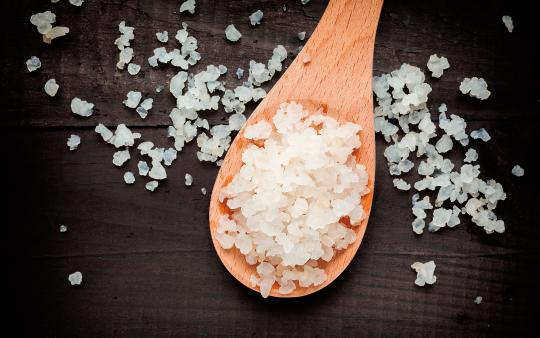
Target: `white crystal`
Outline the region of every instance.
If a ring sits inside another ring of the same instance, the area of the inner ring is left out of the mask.
[[[41,66],[41,62],[39,58],[35,56],[31,56],[26,62],[27,68],[29,72],[32,72],[40,68]]]
[[[517,165],[515,165],[512,169],[512,174],[515,176],[520,177],[524,176],[524,170],[521,166]]]
[[[473,77],[471,78],[464,78],[459,87],[460,91],[464,94],[469,94],[469,96],[482,100],[486,100],[490,96],[491,92],[487,89],[487,85],[486,81],[482,78]]]
[[[166,31],[162,31],[164,32],[158,32],[155,34],[158,41],[162,43],[167,43],[168,41],[168,32]]]
[[[191,186],[193,182],[193,176],[188,173],[186,173],[185,176],[185,185],[187,186]]]
[[[249,17],[251,25],[254,26],[259,25],[263,17],[263,12],[260,10],[256,10],[258,11],[253,12]]]
[[[201,189],[201,193],[202,195],[206,195],[207,193],[207,191],[205,187],[202,187]]]
[[[67,140],[67,146],[68,146],[70,151],[77,149],[81,142],[81,140],[80,136],[72,134],[71,134]]]
[[[80,99],[76,97],[72,99],[71,104],[71,109],[73,113],[80,116],[87,117],[91,116],[93,112],[94,104]]]
[[[483,299],[483,297],[479,296],[475,297],[475,298],[473,302],[478,305],[481,304],[481,303]]]
[[[485,142],[489,141],[491,138],[489,134],[486,129],[482,128],[480,128],[480,129],[472,131],[470,135],[473,139],[480,139]]]
[[[234,42],[238,41],[241,38],[242,34],[237,30],[233,24],[231,24],[226,27],[225,32],[226,37],[228,41]]]
[[[143,161],[139,161],[137,165],[140,177],[141,176],[147,176],[150,169],[147,163],[148,162]]]
[[[158,181],[152,180],[154,181],[149,181],[149,182],[145,184],[145,188],[148,190],[153,192],[158,186],[159,185]]]
[[[478,154],[476,150],[472,148],[469,148],[465,154],[465,157],[464,162],[466,163],[470,163],[474,162],[478,160]]]
[[[423,286],[427,284],[434,284],[438,278],[434,275],[434,271],[436,266],[433,260],[425,263],[416,262],[411,265],[411,268],[415,270],[417,274],[416,279],[414,283],[418,286]]]
[[[135,91],[129,91],[126,96],[127,96],[127,99],[123,101],[124,105],[130,108],[136,108],[138,105],[142,97],[142,96],[141,92]]]
[[[131,63],[129,63],[127,68],[128,72],[130,75],[134,75],[138,74],[141,68],[141,66],[137,64]]]
[[[134,172],[128,171],[126,172],[125,172],[123,177],[126,184],[133,184],[135,181],[135,177],[133,173]]]
[[[297,36],[300,41],[304,41],[306,36],[306,32],[304,31],[297,33]]]
[[[126,149],[124,150],[115,152],[113,155],[113,161],[112,161],[115,166],[122,166],[126,161],[130,159],[130,154],[128,149]]]
[[[60,225],[59,230],[61,233],[67,232],[68,228],[66,225]]]
[[[502,20],[505,26],[510,33],[512,33],[514,28],[512,17],[506,15],[502,17]]]
[[[54,78],[53,78],[51,79],[50,79],[45,83],[44,88],[45,92],[50,96],[53,97],[57,94],[59,87],[59,86]]]
[[[76,272],[69,274],[68,279],[71,285],[79,285],[82,283],[83,277],[81,272],[77,271]]]
[[[432,73],[432,77],[436,78],[440,78],[443,74],[444,70],[449,68],[450,66],[447,58],[443,57],[445,56],[438,57],[437,54],[432,54],[434,55],[431,55],[428,61],[427,66],[431,73]]]
[[[72,5],[80,7],[84,2],[84,0],[69,0],[69,3]]]
[[[181,5],[179,10],[180,12],[181,13],[186,11],[190,13],[190,14],[194,14],[195,13],[196,1],[194,0],[185,0]]]

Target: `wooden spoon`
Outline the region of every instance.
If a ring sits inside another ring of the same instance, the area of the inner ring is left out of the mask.
[[[217,241],[215,235],[220,215],[229,213],[228,208],[218,201],[221,189],[229,183],[242,166],[241,155],[248,142],[242,135],[246,127],[263,119],[270,121],[281,103],[295,101],[302,104],[306,110],[315,113],[322,108],[324,112],[342,122],[349,121],[359,124],[364,128],[360,135],[362,145],[356,157],[359,163],[364,164],[369,175],[369,193],[362,198],[362,204],[368,216],[372,204],[375,167],[375,157],[372,92],[372,66],[375,34],[383,0],[331,0],[322,18],[308,42],[280,79],[251,115],[243,128],[233,142],[225,157],[214,186],[210,202],[209,219],[211,235],[217,254],[230,273],[243,284],[252,289],[249,279],[252,274],[256,274],[255,266],[246,263],[245,258],[236,248],[224,250]],[[276,297],[299,297],[318,291],[334,281],[348,265],[357,251],[366,229],[368,217],[358,227],[353,228],[357,233],[356,241],[344,250],[339,250],[329,263],[322,261],[318,265],[326,271],[327,279],[322,285],[305,288],[298,288],[288,295],[280,295],[275,284],[270,295]]]

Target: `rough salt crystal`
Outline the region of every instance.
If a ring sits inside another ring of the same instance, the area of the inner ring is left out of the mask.
[[[434,271],[436,266],[433,260],[425,263],[416,262],[411,265],[411,268],[415,270],[417,274],[416,279],[414,283],[418,286],[423,286],[427,284],[434,284],[438,278],[434,275]]]
[[[256,10],[258,11],[253,12],[249,17],[250,22],[252,26],[254,26],[259,25],[263,17],[263,12],[260,10]]]
[[[84,0],[69,0],[69,3],[72,5],[80,7],[84,2]]]
[[[128,171],[126,172],[125,172],[123,177],[126,184],[133,184],[135,181],[135,177],[133,173],[134,172]]]
[[[94,104],[80,99],[76,97],[72,99],[71,104],[71,109],[73,113],[80,116],[87,117],[91,116],[93,112]]]
[[[478,154],[476,150],[472,148],[469,148],[465,154],[465,157],[464,162],[466,163],[470,163],[474,162],[478,160]]]
[[[480,139],[485,142],[489,141],[491,138],[489,134],[485,128],[480,128],[480,129],[472,131],[470,135],[473,139]]]
[[[449,151],[453,148],[453,144],[452,140],[450,136],[446,134],[444,134],[437,142],[435,147],[436,147],[437,152],[441,153],[445,153]]]
[[[123,101],[124,105],[130,108],[136,108],[138,105],[142,97],[142,96],[141,92],[135,91],[129,91],[127,94],[127,99]]]
[[[49,32],[52,28],[52,24],[56,21],[56,15],[50,11],[46,11],[42,13],[37,13],[31,16],[30,21],[33,25],[35,25],[37,29],[40,34],[45,34]]]
[[[194,0],[185,0],[181,5],[179,10],[180,12],[181,13],[186,11],[190,13],[190,14],[194,14],[195,13],[196,1]]]
[[[244,70],[241,68],[237,68],[236,73],[236,75],[238,79],[242,78],[243,74],[244,74]]]
[[[300,41],[304,41],[306,36],[306,32],[304,31],[297,33],[297,36]]]
[[[72,134],[69,137],[67,140],[67,146],[68,146],[70,151],[77,149],[81,142],[80,136]]]
[[[54,78],[53,78],[51,79],[50,79],[45,83],[44,88],[45,92],[50,96],[53,97],[57,94],[59,87],[59,86]]]
[[[201,194],[205,196],[207,193],[207,191],[205,187],[202,187],[201,190]]]
[[[155,34],[158,41],[162,43],[167,43],[168,41],[168,32],[166,31],[162,31],[164,32],[158,32]]]
[[[27,68],[29,72],[32,72],[40,68],[41,66],[41,62],[39,58],[35,56],[30,57],[26,62]]]
[[[515,165],[512,169],[512,174],[515,176],[520,177],[524,176],[524,170],[521,166],[517,165]]]
[[[506,16],[506,15],[502,17],[502,20],[505,26],[510,33],[512,33],[514,28],[513,21],[511,16]]]
[[[131,63],[129,63],[127,68],[128,72],[130,75],[134,75],[138,74],[141,68],[141,66],[137,64]]]
[[[66,225],[60,225],[59,230],[61,233],[67,232],[68,228]]]
[[[140,177],[141,176],[147,176],[148,173],[150,169],[147,163],[148,162],[143,161],[139,161],[137,165]]]
[[[79,285],[82,283],[83,277],[81,272],[77,271],[76,272],[69,274],[68,279],[71,285]]]
[[[115,152],[113,155],[113,164],[117,166],[122,166],[126,161],[130,159],[130,154],[128,149],[126,149],[124,150]]]
[[[233,24],[231,24],[226,27],[225,32],[226,37],[229,41],[234,42],[238,41],[241,38],[242,34],[237,30]]]
[[[397,178],[393,180],[393,184],[397,189],[405,191],[410,190],[411,186],[407,182],[400,178]]]
[[[149,176],[150,177],[156,180],[161,180],[167,178],[166,170],[165,169],[161,164],[159,161],[153,160],[152,161],[152,167],[148,174]]]
[[[152,181],[149,181],[149,182],[145,184],[145,188],[148,190],[153,192],[158,186],[159,185],[158,181],[154,181],[156,180]]]
[[[459,87],[460,91],[464,94],[469,94],[469,96],[482,100],[486,100],[490,96],[491,92],[487,89],[487,85],[486,81],[482,78],[473,77],[471,78],[464,78]]]
[[[481,304],[481,303],[483,299],[483,297],[479,296],[477,296],[474,300],[473,302],[478,305]]]
[[[440,78],[443,74],[444,70],[449,68],[450,66],[447,58],[443,57],[445,56],[438,57],[437,54],[432,54],[434,55],[431,55],[428,61],[427,66],[431,73],[432,73],[432,77],[436,78]]]
[[[193,176],[188,173],[186,173],[185,176],[185,185],[187,186],[191,186],[193,182]]]

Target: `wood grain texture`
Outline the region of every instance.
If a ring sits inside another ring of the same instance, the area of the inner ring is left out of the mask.
[[[46,1],[23,0],[1,4],[8,28],[0,30],[4,42],[0,54],[0,90],[3,100],[1,126],[4,150],[3,229],[7,314],[3,316],[5,336],[60,337],[142,337],[219,336],[242,337],[536,337],[540,279],[535,271],[540,263],[540,228],[536,219],[537,181],[533,175],[535,164],[532,157],[540,124],[536,62],[531,50],[537,31],[535,12],[524,3],[501,1],[386,1],[382,10],[375,47],[374,74],[389,72],[405,62],[424,68],[430,53],[448,56],[451,66],[440,80],[427,79],[434,89],[429,102],[430,109],[445,101],[451,111],[467,119],[469,131],[485,126],[493,138],[489,143],[472,142],[479,153],[483,178],[494,178],[502,184],[509,197],[496,209],[508,227],[503,235],[485,235],[482,230],[464,218],[457,228],[419,237],[411,233],[410,193],[395,191],[383,157],[384,142],[377,136],[376,182],[370,223],[358,254],[338,280],[316,294],[296,299],[264,299],[232,278],[216,256],[207,227],[209,198],[198,194],[199,187],[211,188],[219,168],[196,161],[194,144],[188,146],[168,173],[170,178],[153,194],[145,190],[141,178],[131,187],[122,182],[123,169],[135,169],[136,157],[120,170],[111,164],[114,149],[91,131],[98,121],[111,125],[123,122],[161,146],[171,146],[165,138],[168,111],[173,103],[168,94],[155,95],[156,110],[144,122],[120,105],[127,91],[138,88],[148,93],[174,73],[169,67],[145,72],[141,78],[112,73],[117,54],[112,42],[117,35],[117,22],[124,19],[136,25],[136,61],[140,61],[159,45],[152,35],[160,30],[174,31],[181,19],[189,22],[204,49],[202,67],[209,63],[223,63],[231,70],[247,65],[247,59],[266,60],[278,42],[292,51],[300,44],[295,33],[306,30],[310,36],[327,3],[315,0],[302,7],[298,1],[286,1],[289,10],[283,14],[281,1],[221,1],[199,0],[196,15],[177,15],[178,1],[87,0],[81,9],[75,8],[65,0],[53,5]],[[72,27],[71,35],[46,47],[28,21],[30,14],[52,8],[60,23]],[[483,103],[460,95],[456,89],[463,76],[484,76],[493,95]],[[411,262],[434,260],[438,282],[431,288],[415,288]],[[68,110],[71,95],[91,96],[100,111],[94,119],[76,119]],[[245,33],[240,43],[232,47],[223,39],[222,30],[232,21]],[[58,98],[50,100],[43,95],[42,84],[53,75],[62,86]],[[24,61],[35,53],[45,62],[41,72],[25,74]],[[265,14],[262,25],[251,30],[247,16],[260,7]],[[82,136],[80,149],[70,153],[64,143],[71,132]],[[84,274],[82,287],[70,287],[66,276],[77,269]],[[500,20],[505,13],[513,16],[516,28],[510,35]],[[522,165],[527,173],[520,179],[509,175],[514,164]],[[194,174],[194,186],[188,189],[182,184],[185,171]],[[214,124],[228,117],[222,110],[208,115]],[[66,234],[57,232],[62,222],[70,227]],[[455,151],[451,156],[458,164],[463,152]],[[485,298],[479,306],[472,302],[477,295]],[[238,84],[231,73],[226,81]]]
[[[363,128],[359,135],[362,146],[355,160],[365,166],[369,178],[367,186],[369,192],[361,198],[366,217],[358,226],[352,227],[356,234],[356,240],[344,250],[337,251],[330,262],[320,259],[318,265],[326,271],[327,279],[321,285],[304,288],[298,288],[286,295],[279,294],[277,282],[271,291],[269,296],[289,298],[309,295],[326,287],[339,276],[352,260],[360,245],[368,223],[373,197],[375,175],[375,150],[373,121],[372,68],[375,35],[383,0],[356,1],[352,0],[331,0],[311,37],[302,50],[268,94],[259,104],[233,142],[225,157],[215,182],[210,200],[209,221],[213,244],[221,260],[229,272],[244,285],[255,290],[259,289],[251,286],[250,277],[256,274],[256,266],[247,263],[244,256],[236,248],[224,250],[215,237],[220,217],[230,212],[225,203],[220,202],[220,192],[240,170],[242,163],[242,153],[250,142],[242,136],[248,126],[263,120],[272,123],[272,119],[281,104],[285,102],[296,102],[302,104],[305,110],[313,114],[322,113],[342,122],[351,122],[359,124]]]

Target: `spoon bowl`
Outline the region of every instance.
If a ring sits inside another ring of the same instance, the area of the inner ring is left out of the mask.
[[[232,143],[224,159],[212,191],[209,213],[210,232],[215,249],[223,264],[232,275],[244,285],[257,291],[250,283],[250,276],[256,273],[255,265],[249,265],[242,254],[235,248],[226,250],[222,248],[215,236],[220,216],[231,212],[219,199],[221,189],[226,186],[240,169],[242,152],[250,142],[242,136],[246,127],[263,119],[270,122],[281,103],[293,101],[302,104],[306,112],[326,114],[341,122],[353,122],[362,126],[360,137],[362,144],[359,150],[355,154],[357,161],[365,166],[369,176],[368,187],[370,192],[362,197],[362,203],[367,216],[358,227],[352,227],[356,234],[356,241],[343,250],[336,250],[335,255],[329,263],[319,260],[319,267],[325,270],[328,278],[321,285],[295,289],[292,293],[285,295],[279,294],[275,285],[270,294],[275,297],[300,297],[316,292],[333,282],[348,265],[358,250],[366,229],[372,202],[375,170],[375,156],[372,91],[371,84],[374,41],[382,0],[331,0],[324,14],[311,37],[302,50],[272,89],[251,115]]]

